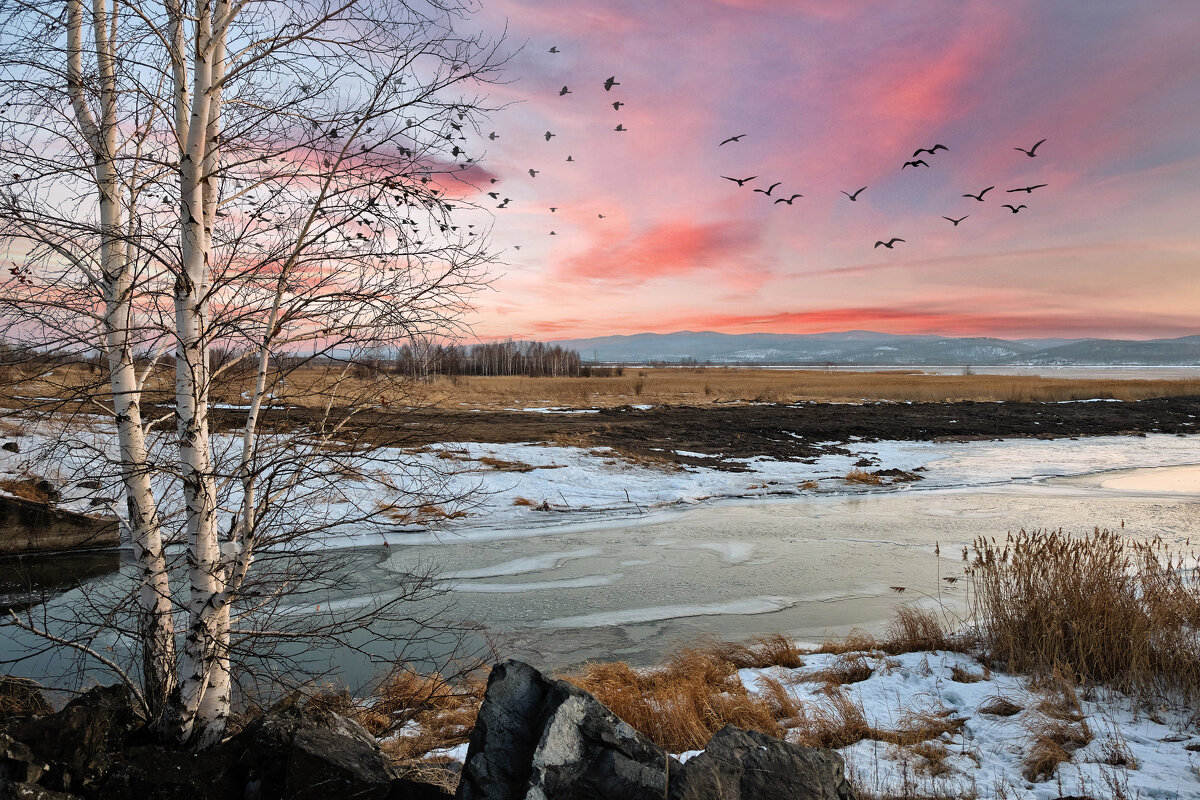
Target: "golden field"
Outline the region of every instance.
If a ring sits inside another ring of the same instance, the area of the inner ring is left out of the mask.
[[[622,375],[601,377],[439,376],[423,383],[390,373],[305,365],[273,375],[268,385],[274,404],[308,408],[352,406],[394,408],[415,405],[451,410],[544,407],[606,408],[628,405],[705,406],[717,404],[821,402],[854,403],[866,401],[921,402],[995,401],[1049,402],[1090,399],[1141,400],[1152,398],[1200,395],[1200,379],[1094,379],[975,374],[952,375],[889,371],[833,372],[814,369],[692,368],[625,368]],[[0,400],[6,407],[20,407],[37,398],[69,398],[86,386],[102,395],[106,376],[77,364],[7,381],[0,388]],[[215,380],[210,401],[237,406],[245,403],[252,385],[251,377],[245,374],[223,374]],[[161,369],[148,379],[152,399],[169,403],[174,370]]]

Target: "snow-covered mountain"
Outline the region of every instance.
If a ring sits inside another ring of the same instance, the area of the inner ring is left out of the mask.
[[[958,338],[929,335],[897,335],[867,331],[854,331],[813,334],[734,334],[682,331],[668,334],[641,333],[633,335],[561,340],[550,343],[577,350],[585,360],[607,362],[690,361],[737,364],[963,365],[1200,365],[1200,336],[1150,340],[1072,339],[1032,339]]]

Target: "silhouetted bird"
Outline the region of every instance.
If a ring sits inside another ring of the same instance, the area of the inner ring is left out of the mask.
[[[601,219],[605,218],[605,215],[601,214],[598,214],[598,218]]]
[[[550,207],[549,209],[552,213],[557,211],[557,207]]]
[[[539,172],[537,170],[531,168],[531,169],[528,170],[528,174],[529,172],[531,178],[535,178],[538,173]]]
[[[615,76],[610,76],[604,83],[604,87],[606,91],[610,91],[613,86],[621,85],[620,83],[615,81]]]
[[[962,218],[956,219],[944,216],[942,218],[952,222],[956,228],[960,222],[966,219],[970,215],[964,215]]]
[[[752,176],[745,179],[739,179],[726,176],[720,176],[725,179],[730,180],[737,183],[739,187],[744,186],[744,184],[754,179],[758,176]]]
[[[792,205],[795,199],[804,196],[800,194],[794,194],[788,198],[779,198],[774,201],[775,204],[782,203],[787,203],[788,205]]]
[[[552,231],[548,234],[552,236],[557,235],[555,231],[552,230]]]
[[[760,189],[753,189],[754,192],[762,193],[770,197],[774,188],[781,184],[781,182],[777,182],[773,184],[766,190]]]
[[[612,104],[614,110],[619,110],[621,106],[625,105],[623,102],[619,101],[614,101]]]
[[[859,189],[852,194],[844,191],[841,192],[846,195],[851,201],[856,201],[859,194],[868,187],[864,186]]]
[[[881,245],[888,249],[892,249],[895,243],[900,242],[905,242],[906,240],[894,237],[887,242],[881,241],[877,241],[874,246],[874,248],[878,248]]]
[[[493,141],[498,138],[499,138],[497,133],[493,131],[489,134],[488,138]]]
[[[725,144],[732,142],[739,142],[741,138],[742,138],[748,134],[739,134],[741,135],[732,136],[722,141],[718,146],[722,146]]]
[[[972,198],[982,202],[985,194],[996,187],[992,186],[981,191],[978,195],[967,194],[961,195],[964,197]]]
[[[1040,145],[1047,140],[1044,138],[1027,150],[1019,147],[1015,147],[1013,148],[1020,151],[1031,157],[1036,157],[1036,151]]]
[[[546,131],[544,135],[546,141],[548,142],[552,138],[556,135],[549,131]]]
[[[569,93],[572,93],[565,84],[560,90],[559,92],[559,96],[562,96]]]
[[[548,52],[554,54],[556,54],[560,52],[557,48],[556,46],[552,46],[549,50]]]
[[[1023,204],[1019,205],[1020,206],[1014,207],[1009,204],[1005,204],[1001,207],[1009,208],[1014,214],[1018,213],[1020,209],[1027,208],[1027,206]]]
[[[1007,193],[1022,192],[1022,191],[1031,194],[1034,189],[1041,188],[1048,186],[1048,184],[1040,184],[1026,187],[1011,189],[1006,191]]]
[[[493,199],[497,199],[498,201],[499,197],[498,192],[488,192],[487,195]]]
[[[510,198],[506,198],[496,207],[500,209],[507,208],[509,201],[510,203]]]
[[[928,163],[922,159],[918,159],[913,161],[908,161],[903,164],[902,169],[911,166],[915,167],[922,166],[929,167]]]
[[[624,132],[628,130],[623,127],[623,124],[618,124],[614,130],[618,132]]]
[[[915,158],[922,153],[928,153],[932,155],[936,154],[937,149],[949,151],[945,145],[940,144],[936,144],[930,148],[919,149],[914,152],[912,157]]]
[[[566,159],[567,162],[572,162],[574,161],[573,156],[569,155],[568,156]]]

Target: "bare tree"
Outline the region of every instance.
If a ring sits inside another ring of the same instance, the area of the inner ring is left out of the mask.
[[[470,0],[184,0],[33,4],[23,0],[0,0],[0,233],[10,264],[0,294],[4,338],[25,343],[23,353],[56,363],[33,394],[61,401],[40,424],[43,433],[81,412],[104,416],[105,429],[60,428],[50,440],[61,449],[69,440],[75,464],[120,484],[119,517],[136,562],[137,669],[124,673],[164,733],[203,747],[220,737],[230,710],[234,665],[244,633],[283,639],[302,634],[263,623],[272,601],[295,584],[282,571],[267,592],[254,578],[265,553],[284,553],[294,568],[294,544],[336,527],[376,523],[428,487],[371,474],[370,461],[381,457],[363,416],[404,404],[396,376],[353,369],[368,353],[451,328],[490,261],[486,226],[451,225],[452,214],[470,213],[477,165],[464,151],[480,143],[478,120],[489,110],[481,93],[503,64],[498,42],[468,32]],[[349,478],[380,487],[400,500],[380,504],[341,486]],[[184,544],[186,589],[170,566],[169,544]],[[312,625],[304,635],[344,633],[363,621]],[[107,368],[103,382],[73,364],[100,355]],[[371,610],[377,614],[411,597],[403,593]],[[417,594],[432,588],[427,575],[413,574]],[[120,666],[94,648],[78,645],[90,656]]]

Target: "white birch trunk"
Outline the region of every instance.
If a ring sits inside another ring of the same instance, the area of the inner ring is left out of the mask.
[[[140,393],[129,335],[132,307],[129,250],[120,241],[125,215],[114,162],[117,148],[117,132],[113,41],[109,37],[111,18],[103,0],[93,0],[91,26],[101,84],[101,107],[98,121],[82,92],[83,0],[68,0],[68,85],[74,115],[92,151],[101,218],[100,241],[106,353],[118,438],[120,470],[126,499],[128,535],[139,571],[137,598],[145,699],[153,716],[161,716],[176,685],[174,635],[171,597],[157,507],[152,490],[139,400]]]

